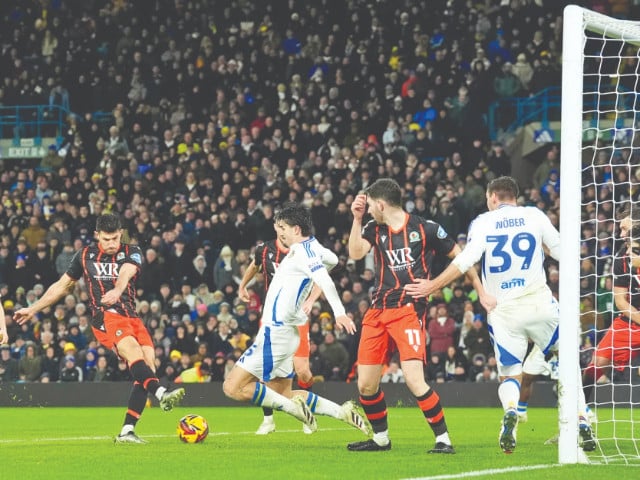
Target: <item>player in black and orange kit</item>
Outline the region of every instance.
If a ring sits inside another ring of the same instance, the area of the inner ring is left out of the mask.
[[[611,366],[620,371],[630,364],[630,360],[640,354],[640,225],[634,215],[629,214],[621,220],[621,229],[620,238],[626,241],[626,248],[618,254],[614,260],[613,269],[614,280],[613,285],[614,304],[619,313],[614,320],[604,336],[597,345],[590,365],[586,367],[583,373],[583,386],[586,403],[590,402],[597,379],[606,373],[606,369]]]
[[[23,308],[15,312],[14,317],[18,324],[24,324],[40,311],[49,306],[73,289],[75,283],[83,277],[88,289],[92,319],[92,329],[97,340],[107,348],[112,349],[127,362],[134,382],[122,431],[115,439],[115,443],[147,443],[135,434],[134,428],[146,404],[148,393],[154,394],[164,411],[170,410],[181,401],[185,393],[183,388],[170,391],[160,385],[155,373],[155,356],[153,342],[135,308],[135,282],[142,265],[142,252],[138,246],[121,244],[122,230],[118,215],[106,214],[97,218],[95,235],[97,242],[83,248],[75,254],[67,271],[57,282],[51,285],[39,300],[29,307]]]
[[[373,439],[349,444],[348,449],[352,451],[383,451],[392,448],[388,434],[387,407],[383,392],[380,388],[381,373],[388,357],[390,340],[396,344],[407,385],[436,437],[436,444],[428,453],[454,453],[438,394],[425,383],[424,366],[426,360],[425,325],[427,305],[424,300],[411,298],[402,287],[419,278],[429,278],[432,263],[436,254],[453,258],[462,250],[440,225],[408,213],[402,207],[402,194],[399,185],[392,179],[384,178],[376,181],[366,189],[366,194],[358,194],[351,207],[354,219],[349,240],[349,257],[358,260],[363,258],[373,246],[376,276],[371,305],[364,316],[358,354],[358,387],[362,406],[374,432]],[[485,305],[487,300],[483,288],[475,270],[471,269],[470,278]],[[362,228],[362,222],[367,206],[373,219]]]
[[[289,249],[283,246],[277,238],[260,244],[256,248],[254,258],[248,267],[239,286],[238,294],[240,299],[245,302],[249,302],[250,298],[247,288],[248,284],[258,272],[262,272],[264,276],[264,286],[266,292],[279,263],[287,254]],[[310,391],[313,384],[313,375],[310,369],[309,358],[310,349],[309,330],[309,322],[298,327],[300,336],[300,345],[294,355],[293,362],[298,384],[301,389]],[[273,415],[273,409],[263,407],[263,421],[256,432],[257,435],[266,435],[275,431],[275,423]],[[322,292],[316,285],[303,305],[303,310],[307,315],[311,311],[312,305]],[[304,424],[302,430],[306,433],[312,433]]]

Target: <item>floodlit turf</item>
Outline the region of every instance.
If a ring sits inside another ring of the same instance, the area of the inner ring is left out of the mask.
[[[448,408],[446,412],[451,435],[458,453],[454,455],[428,455],[425,450],[433,446],[433,435],[417,408],[391,408],[389,419],[393,450],[386,452],[348,452],[345,444],[365,438],[360,432],[334,419],[318,417],[319,431],[312,435],[303,435],[300,423],[281,413],[276,413],[277,432],[266,436],[255,436],[254,432],[261,420],[261,410],[251,407],[225,408],[179,408],[166,414],[156,407],[147,409],[136,431],[149,445],[114,445],[112,439],[119,429],[124,413],[124,408],[0,408],[0,461],[2,477],[32,479],[176,479],[372,479],[440,478],[569,479],[600,478],[630,479],[640,477],[640,469],[632,466],[609,465],[603,466],[585,465],[557,466],[557,446],[544,446],[544,441],[556,432],[556,411],[551,409],[529,409],[529,423],[518,426],[518,449],[510,456],[501,452],[497,442],[501,410],[485,408]],[[180,443],[175,432],[178,419],[186,413],[202,414],[209,422],[211,432],[203,444],[191,445]],[[482,476],[476,473],[491,470]]]

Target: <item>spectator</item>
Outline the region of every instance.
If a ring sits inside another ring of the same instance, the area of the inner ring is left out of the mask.
[[[427,330],[429,341],[429,350],[432,355],[438,355],[442,357],[446,354],[448,348],[454,345],[454,337],[456,329],[455,321],[449,314],[446,304],[442,303],[437,305],[437,316],[429,321],[427,326]]]
[[[46,375],[49,382],[56,382],[59,380],[60,366],[60,358],[55,348],[52,344],[45,347],[44,354],[42,361],[42,375]]]
[[[445,383],[446,373],[441,354],[434,354],[432,353],[426,367],[425,375],[427,381],[431,382],[440,383]]]
[[[71,355],[67,355],[64,359],[64,364],[60,372],[59,378],[61,382],[82,382],[84,375],[82,369],[78,366],[77,366],[75,357]]]
[[[223,289],[225,286],[235,283],[233,277],[239,275],[239,269],[234,252],[229,245],[225,245],[220,252],[220,254],[214,265],[213,272],[215,286],[219,289]]]
[[[114,381],[114,376],[112,368],[109,365],[106,357],[102,355],[99,355],[96,360],[96,363],[94,367],[90,368],[87,374],[87,381],[97,382],[110,381]]]
[[[18,361],[11,356],[11,349],[8,345],[4,344],[0,346],[0,383],[8,383],[17,381],[19,378],[19,368]]]
[[[325,370],[323,373],[326,380],[345,380],[350,367],[349,356],[347,350],[341,343],[336,340],[332,331],[328,331],[325,335],[323,344],[319,346],[319,353],[325,365]]]
[[[493,355],[493,349],[489,332],[483,321],[482,317],[479,313],[474,316],[473,327],[467,334],[465,340],[465,345],[468,351],[468,357],[473,359],[478,354],[482,354],[486,360],[491,355]]]
[[[498,383],[498,375],[496,371],[492,370],[490,366],[485,365],[480,373],[476,375],[475,381],[478,383]]]
[[[391,360],[386,370],[382,376],[381,381],[383,383],[405,383],[405,379],[402,371],[399,364],[397,360]]]
[[[466,381],[468,375],[467,370],[468,363],[467,359],[459,349],[453,346],[447,348],[445,359],[444,357],[446,381]]]
[[[25,354],[19,361],[19,377],[21,381],[32,382],[39,380],[42,373],[43,373],[42,362],[42,357],[36,353],[36,345],[32,342],[30,342],[26,345]]]

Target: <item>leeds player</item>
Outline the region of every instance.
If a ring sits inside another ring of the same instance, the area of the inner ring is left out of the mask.
[[[488,321],[492,336],[501,381],[498,392],[504,411],[499,439],[499,443],[504,453],[512,453],[516,446],[517,411],[522,373],[522,366],[530,338],[545,354],[557,348],[559,314],[558,305],[547,284],[543,264],[545,245],[553,258],[559,259],[560,237],[558,232],[544,213],[536,208],[517,206],[518,186],[512,177],[500,177],[491,181],[487,188],[486,196],[489,212],[479,215],[470,226],[467,246],[451,263],[443,273],[433,280],[419,280],[404,287],[413,296],[426,296],[450,283],[470,268],[484,256],[482,274],[485,291],[496,298],[496,306],[488,313]]]
[[[282,245],[278,238],[257,245],[254,258],[244,274],[238,289],[239,299],[249,303],[250,297],[246,287],[258,272],[262,272],[264,276],[264,287],[266,292],[278,266],[284,257],[289,253],[289,249]],[[298,326],[300,337],[300,344],[293,357],[293,364],[298,384],[303,390],[310,391],[313,384],[313,375],[310,369],[309,356],[310,347],[309,332],[309,322]],[[272,408],[263,407],[263,420],[255,434],[260,435],[266,435],[275,431],[276,427]],[[319,287],[315,285],[309,296],[302,306],[304,313],[308,314],[311,310],[313,303],[319,298],[321,291]],[[303,431],[308,434],[313,433],[303,424]],[[325,260],[325,264],[330,271],[336,264],[329,265]]]
[[[338,263],[336,256],[317,241],[311,234],[312,229],[310,212],[301,205],[291,203],[284,206],[276,216],[276,229],[280,242],[290,249],[273,276],[265,301],[260,328],[254,344],[244,352],[224,382],[223,389],[227,396],[239,401],[249,401],[258,406],[265,406],[288,413],[301,421],[313,432],[318,428],[314,414],[330,416],[348,423],[369,436],[370,427],[357,411],[354,402],[339,405],[313,393],[302,390],[292,391],[293,357],[300,341],[298,327],[308,320],[301,306],[316,283],[325,295],[335,315],[336,326],[351,334],[355,333],[356,325],[346,314],[332,279],[328,273],[326,264],[332,266]]]

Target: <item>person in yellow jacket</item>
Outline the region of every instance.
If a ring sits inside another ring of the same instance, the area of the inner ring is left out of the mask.
[[[202,383],[209,382],[211,377],[210,372],[210,366],[206,361],[201,362],[196,362],[193,367],[185,370],[173,381],[176,383]]]

